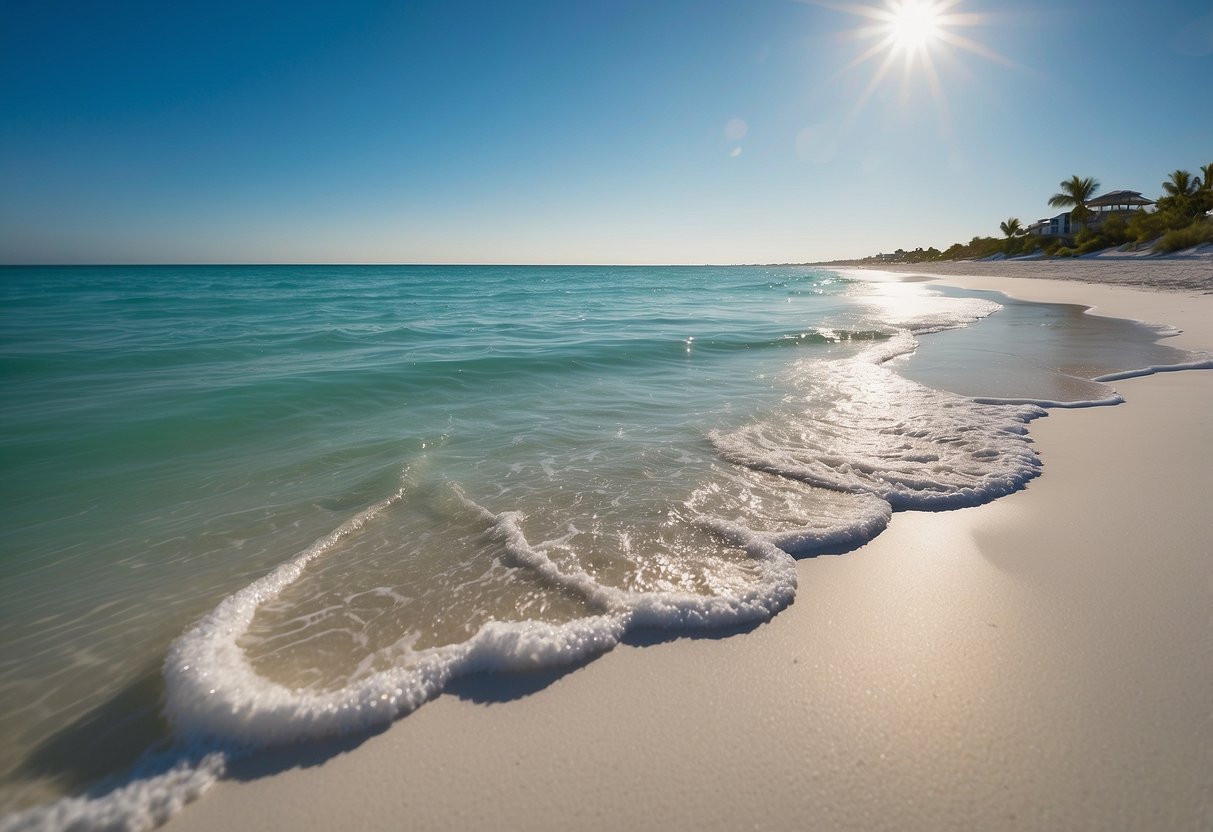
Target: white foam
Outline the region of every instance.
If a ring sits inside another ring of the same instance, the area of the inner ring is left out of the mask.
[[[109,832],[140,832],[162,824],[203,793],[221,777],[227,764],[227,755],[217,751],[199,755],[158,755],[146,758],[132,773],[125,783],[99,796],[68,797],[48,805],[12,814],[0,820],[0,832],[61,832],[65,830],[105,830]]]
[[[713,432],[710,437],[724,457],[735,463],[828,488],[878,496],[897,509],[936,509],[976,505],[1016,490],[1039,473],[1039,461],[1026,434],[1026,423],[1047,413],[1035,404],[992,405],[923,386],[900,376],[882,364],[914,350],[916,342],[909,333],[902,333],[843,362],[808,359],[795,366],[805,388],[817,391],[790,410],[730,432]]]
[[[977,397],[972,399],[975,403],[994,405],[1030,405],[1047,409],[1077,409],[1094,407],[1113,406],[1123,403],[1125,399],[1117,392],[1107,397],[1099,399],[1062,401],[1045,399],[1017,398],[989,397]]]
[[[746,592],[703,595],[688,592],[632,591],[602,585],[584,571],[566,572],[559,569],[540,547],[533,546],[522,532],[520,515],[511,512],[491,517],[512,554],[543,577],[565,588],[577,591],[588,601],[611,611],[622,626],[643,626],[673,629],[730,625],[768,619],[791,601],[796,587],[795,561],[768,540],[758,535],[733,535],[731,542],[743,549],[758,566],[759,578]],[[710,528],[710,520],[705,518],[702,524]]]
[[[794,561],[765,540],[752,540],[746,549],[761,566],[762,580],[745,595],[708,597],[689,594],[629,592],[600,584],[583,571],[564,571],[524,537],[517,512],[494,514],[482,509],[486,521],[519,561],[545,580],[576,592],[603,613],[559,624],[538,621],[488,622],[467,642],[412,653],[411,663],[384,670],[337,690],[321,692],[288,689],[257,674],[239,644],[257,609],[299,578],[307,563],[331,550],[336,542],[403,495],[367,510],[278,569],[230,597],[173,645],[165,661],[166,713],[180,737],[222,742],[239,749],[355,731],[391,721],[435,696],[455,675],[494,670],[515,670],[573,663],[614,647],[631,623],[672,627],[715,625],[768,618],[790,601],[795,589]]]
[[[852,494],[811,487],[786,478],[742,468],[741,483],[713,483],[696,490],[686,505],[699,516],[698,524],[741,548],[762,541],[794,556],[802,556],[859,545],[883,531],[891,518],[891,506],[885,501],[870,494]],[[744,518],[745,523],[726,520],[725,516]]]
[[[819,453],[804,454],[806,436],[776,435],[779,446],[766,447],[761,429],[746,429],[716,440],[727,456],[750,466],[826,486],[870,495],[825,521],[793,516],[777,529],[757,529],[707,513],[698,513],[696,522],[745,551],[754,566],[754,577],[743,587],[708,595],[682,591],[637,591],[604,585],[582,569],[562,567],[523,534],[522,515],[511,511],[495,513],[467,501],[520,565],[545,581],[582,597],[597,614],[562,623],[489,621],[465,642],[408,653],[410,660],[330,691],[293,690],[257,674],[239,643],[259,608],[300,578],[309,562],[333,552],[339,541],[406,495],[402,491],[356,516],[271,573],[227,598],[171,647],[165,661],[166,713],[179,737],[241,749],[359,730],[391,721],[436,696],[454,676],[475,672],[567,665],[610,649],[634,626],[680,629],[766,621],[793,600],[798,577],[790,551],[856,544],[878,533],[888,521],[890,505],[938,506],[980,501],[1015,488],[1036,472],[1036,457],[1027,447],[1021,424],[1043,413],[1037,408],[986,407],[900,379],[880,364],[914,349],[915,340],[904,332],[848,361],[814,362],[805,369],[834,383],[833,407],[855,411],[834,422]],[[887,449],[896,448],[899,465],[891,462]],[[885,398],[873,402],[873,390]]]
[[[1156,365],[1138,369],[1118,372],[1104,375],[1094,378],[1093,381],[1100,382],[1108,382],[1150,375],[1157,373],[1194,369],[1213,369],[1213,357],[1207,356],[1190,362],[1167,365]]]
[[[359,515],[270,574],[229,597],[172,646],[165,661],[166,713],[179,736],[196,741],[218,742],[240,749],[355,731],[391,721],[437,695],[451,678],[469,673],[551,667],[580,661],[614,647],[630,627],[692,628],[713,627],[767,620],[793,600],[797,582],[795,561],[782,547],[804,550],[814,545],[837,545],[869,538],[887,524],[888,514],[868,503],[866,512],[822,524],[762,533],[706,515],[696,521],[743,549],[755,567],[754,576],[743,589],[715,594],[628,590],[602,584],[582,569],[561,569],[542,547],[527,541],[519,512],[493,513],[468,501],[518,562],[543,580],[576,594],[601,613],[562,623],[489,621],[465,642],[414,652],[406,665],[394,666],[332,691],[291,690],[256,673],[239,643],[259,608],[300,577],[307,563],[331,551],[342,538],[405,495],[400,493]]]

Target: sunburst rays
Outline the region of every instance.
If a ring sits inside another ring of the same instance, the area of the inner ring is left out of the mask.
[[[940,66],[943,61],[955,62],[962,52],[1013,67],[1014,63],[964,32],[991,22],[988,16],[959,8],[964,0],[886,0],[882,4],[841,3],[828,0],[805,0],[810,4],[862,18],[859,25],[845,33],[845,39],[859,43],[859,51],[840,71],[840,75],[869,63],[875,64],[872,74],[848,113],[846,122],[852,121],[891,74],[900,65],[904,99],[908,97],[915,81],[924,83],[936,105],[946,130],[950,130],[950,121]]]

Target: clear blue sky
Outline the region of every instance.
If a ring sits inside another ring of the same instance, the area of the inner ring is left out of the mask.
[[[854,35],[873,21],[835,8],[792,0],[568,0],[361,2],[3,2],[0,18],[0,262],[203,262],[728,263],[833,259],[994,234],[1009,215],[1028,221],[1050,214],[1046,199],[1073,173],[1156,197],[1169,171],[1213,162],[1213,3],[1193,0],[1028,0],[1020,3],[959,0],[947,12],[970,16],[949,28],[1002,58],[936,43],[930,47],[941,92],[934,96],[921,62],[905,74],[899,61],[860,109],[856,105],[884,57],[844,68],[877,40]]]

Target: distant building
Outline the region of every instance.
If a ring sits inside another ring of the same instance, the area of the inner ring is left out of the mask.
[[[1154,201],[1143,197],[1140,192],[1124,190],[1115,190],[1089,200],[1086,207],[1100,215],[1114,213],[1127,213],[1153,205]]]
[[[1140,192],[1125,190],[1116,190],[1088,200],[1086,206],[1092,213],[1085,226],[1097,229],[1109,215],[1130,213],[1154,205],[1154,201],[1143,197]],[[1069,237],[1072,231],[1071,212],[1065,212],[1054,217],[1041,219],[1027,226],[1026,232],[1037,236],[1060,237]]]
[[[1028,225],[1025,229],[1026,233],[1038,236],[1058,237],[1069,236],[1071,232],[1071,225],[1070,212],[1065,212],[1051,218],[1044,218]]]

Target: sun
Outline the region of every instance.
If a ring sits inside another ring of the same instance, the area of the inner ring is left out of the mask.
[[[875,69],[866,87],[854,102],[846,121],[853,119],[893,69],[900,65],[903,82],[903,94],[907,97],[914,86],[925,83],[945,120],[947,109],[940,72],[940,63],[956,63],[959,56],[965,52],[1014,67],[1013,63],[976,40],[963,34],[963,30],[992,24],[992,16],[962,10],[965,0],[887,0],[873,5],[835,0],[803,0],[808,3],[862,18],[863,23],[844,34],[844,38],[866,44],[842,70],[842,73],[875,59]]]
[[[979,15],[959,13],[955,9],[961,0],[888,0],[880,6],[855,4],[828,6],[870,20],[849,34],[857,40],[871,40],[876,41],[849,65],[854,66],[880,55],[885,56],[877,75],[882,75],[901,57],[906,73],[920,64],[930,77],[934,75],[934,57],[949,53],[958,48],[989,56],[989,50],[972,40],[961,35],[959,29],[981,23]]]
[[[927,46],[937,38],[941,25],[941,12],[939,7],[932,3],[921,0],[905,0],[891,9],[888,24],[888,35],[894,46],[903,50],[916,50]]]

